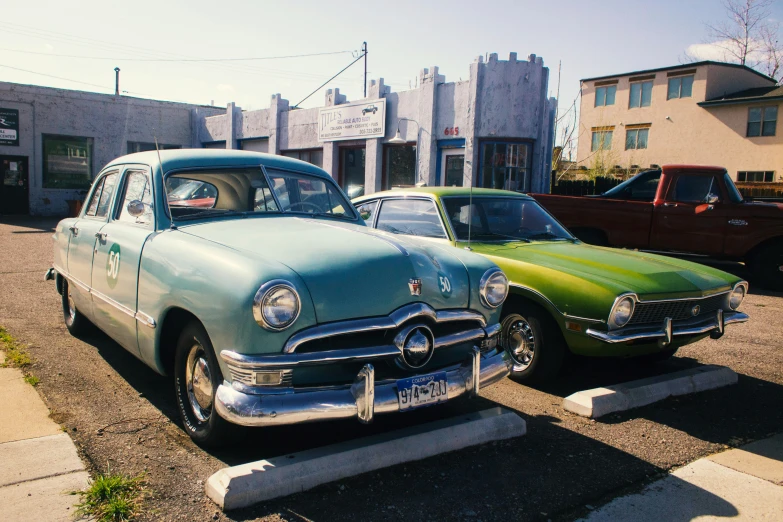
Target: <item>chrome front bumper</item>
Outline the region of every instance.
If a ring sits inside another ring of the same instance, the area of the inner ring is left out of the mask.
[[[251,394],[236,390],[229,382],[218,386],[215,398],[215,409],[220,416],[232,423],[248,426],[268,426],[293,424],[338,419],[355,418],[364,423],[371,422],[375,414],[399,412],[399,407],[396,380],[375,382],[373,365],[367,363],[357,375],[353,384],[339,388],[306,389],[285,393]],[[481,388],[495,383],[509,374],[509,365],[505,350],[490,356],[483,355],[476,346],[467,361],[460,366],[447,371],[448,400],[464,395],[476,396]]]
[[[740,312],[718,310],[717,312],[706,317],[702,317],[681,321],[673,322],[670,318],[666,318],[661,326],[646,325],[635,327],[627,327],[612,331],[604,331],[592,329],[587,330],[587,335],[607,343],[621,343],[633,341],[657,341],[663,346],[670,344],[675,336],[693,336],[708,333],[716,339],[723,335],[726,325],[745,322],[749,319],[748,315]]]

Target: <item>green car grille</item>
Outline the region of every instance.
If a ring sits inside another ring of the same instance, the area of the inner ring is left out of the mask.
[[[726,299],[726,293],[709,296],[704,298],[683,300],[652,302],[648,303],[642,302],[637,302],[632,318],[627,325],[636,325],[652,323],[662,323],[665,318],[670,318],[673,320],[682,320],[687,319],[707,313],[714,312],[723,307]],[[694,315],[693,311],[697,305],[699,308],[698,313]]]

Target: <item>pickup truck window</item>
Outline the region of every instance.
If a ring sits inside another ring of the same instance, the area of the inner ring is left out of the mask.
[[[720,193],[718,180],[712,176],[690,176],[685,175],[678,177],[670,198],[667,198],[673,201],[689,203],[702,203],[707,201],[708,197],[717,197],[720,201]]]
[[[661,170],[648,171],[643,172],[611,189],[603,194],[604,198],[625,199],[639,201],[647,201],[652,202],[655,198],[661,175]]]

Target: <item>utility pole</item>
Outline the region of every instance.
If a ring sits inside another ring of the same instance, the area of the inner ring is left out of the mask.
[[[114,72],[115,70],[115,96],[119,96],[120,95],[119,88],[119,77],[120,69],[119,67],[115,67]]]
[[[367,42],[365,41],[362,48],[364,55],[364,98],[368,97],[367,96]]]

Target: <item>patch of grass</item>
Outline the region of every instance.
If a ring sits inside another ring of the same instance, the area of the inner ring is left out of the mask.
[[[131,520],[140,513],[145,492],[143,475],[132,477],[119,474],[101,474],[96,477],[85,490],[73,492],[81,497],[81,501],[77,505],[76,516],[91,517],[98,522],[115,522]]]
[[[2,365],[2,367],[11,367],[24,368],[32,364],[32,359],[26,351],[7,331],[4,327],[0,326],[0,349],[3,349],[6,353],[5,361]]]
[[[39,378],[31,374],[27,374],[24,378],[25,382],[26,382],[32,386],[37,386],[35,385],[39,384],[40,380]]]

